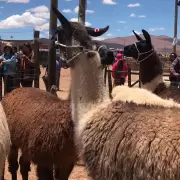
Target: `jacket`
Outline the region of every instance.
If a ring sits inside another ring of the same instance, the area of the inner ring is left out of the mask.
[[[4,58],[7,60],[3,61],[3,74],[6,75],[14,75],[16,74],[16,70],[17,60],[16,55],[8,54],[4,54],[1,56],[0,57],[1,60]]]
[[[114,72],[117,71],[123,71],[127,72],[128,71],[128,67],[126,62],[124,61],[126,60],[118,60],[120,61],[115,61],[112,67],[112,77],[115,79],[119,79],[121,77],[126,78],[127,76],[127,74],[123,73]]]

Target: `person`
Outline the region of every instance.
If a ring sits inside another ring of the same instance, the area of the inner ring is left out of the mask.
[[[175,53],[171,53],[169,57],[169,61],[172,63],[177,57],[177,54]]]
[[[61,61],[61,57],[60,59],[57,55],[56,58],[56,85],[59,92],[59,83],[60,79],[61,65],[62,64]],[[46,89],[47,92],[48,90],[48,66],[47,64],[44,76],[42,78],[44,82]]]
[[[124,59],[122,54],[120,53],[119,52],[116,56],[115,61],[113,64],[112,69],[112,76],[114,79],[114,86],[120,85],[124,85],[125,84],[125,80],[127,76],[127,74],[125,73],[120,73],[115,71],[123,71],[127,72],[128,71],[128,67],[127,64]]]
[[[24,43],[22,50],[22,53],[20,57],[21,74],[21,86],[24,87],[32,87],[33,85],[33,83],[35,75],[35,66],[34,53],[33,51],[30,43]]]
[[[4,82],[4,89],[5,93],[8,93],[12,91],[12,90],[16,88],[16,67],[17,59],[13,51],[12,45],[9,43],[7,43],[4,48],[3,51],[4,52],[0,57],[0,65],[2,73],[2,75]]]
[[[179,57],[174,53],[172,53],[170,57],[170,61],[172,62],[170,66],[170,74],[169,79],[171,83],[170,82],[171,87],[177,87],[180,80],[180,57]]]

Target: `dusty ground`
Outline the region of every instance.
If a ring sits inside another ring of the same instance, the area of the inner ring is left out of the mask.
[[[58,92],[58,96],[62,98],[66,98],[68,94],[68,90],[70,85],[70,81],[69,70],[66,70],[62,69],[61,73],[60,86],[60,90],[62,90]],[[87,173],[84,167],[80,166],[76,166],[73,171],[69,179],[72,180],[90,180],[87,175]],[[29,180],[34,180],[38,179],[36,177],[35,166],[33,165],[31,165],[31,172],[29,174]],[[5,175],[5,179],[7,180],[11,180],[11,177],[9,172],[8,171],[8,164],[6,163]],[[41,89],[45,89],[44,82],[43,84],[42,78],[40,78],[40,87]],[[135,81],[139,78],[136,76],[132,76],[132,81]],[[22,179],[21,178],[19,171],[18,172],[18,179]],[[44,74],[44,70],[42,69],[41,77],[43,74]]]

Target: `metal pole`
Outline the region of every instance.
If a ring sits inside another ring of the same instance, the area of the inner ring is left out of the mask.
[[[175,0],[175,11],[174,24],[174,41],[175,39],[176,37],[177,39],[177,32],[178,18],[178,0]],[[173,46],[173,52],[176,53],[176,41]]]
[[[49,47],[48,64],[48,91],[50,91],[52,85],[56,85],[56,53],[55,42],[50,40],[55,31],[57,27],[57,18],[53,11],[52,12],[52,8],[50,8],[50,19],[49,36]],[[56,8],[58,8],[58,0],[51,0],[50,3],[50,7],[52,7],[52,5]]]
[[[86,7],[87,3],[86,0],[79,0],[79,7],[78,18],[78,22],[79,22],[85,25],[85,21]]]

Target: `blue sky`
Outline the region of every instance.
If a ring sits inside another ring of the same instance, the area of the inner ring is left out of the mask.
[[[110,25],[110,29],[101,39],[106,38],[130,36],[133,29],[140,33],[142,28],[148,30],[150,34],[155,35],[167,35],[172,37],[174,30],[174,0],[88,0],[86,17],[87,25],[89,25],[96,28],[101,27],[105,27],[106,25]],[[33,28],[40,30],[41,37],[48,37],[49,17],[49,10],[50,0],[0,0],[0,35],[2,39],[33,39]],[[58,0],[59,8],[68,19],[73,21],[77,21],[77,15],[79,0]],[[179,33],[180,28],[178,28]],[[180,37],[178,34],[178,38]],[[179,20],[180,22],[180,15]]]

